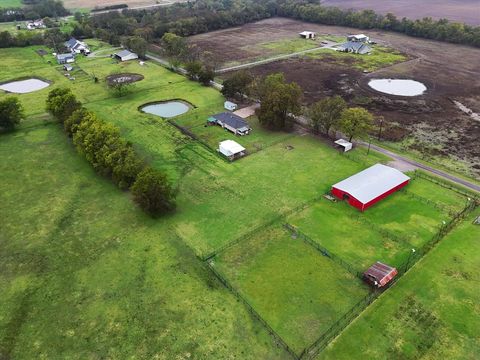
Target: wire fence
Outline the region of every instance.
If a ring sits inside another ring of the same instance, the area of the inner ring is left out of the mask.
[[[291,234],[301,239],[308,244],[313,247],[317,250],[324,256],[328,257],[335,262],[341,266],[349,272],[358,278],[362,279],[363,273],[359,271],[353,266],[339,257],[326,248],[322,246],[317,242],[313,240],[305,234],[301,232],[298,228],[288,223],[285,223],[284,226]]]
[[[385,290],[376,290],[366,296],[356,304],[345,314],[339,319],[326,331],[310,346],[303,351],[300,355],[300,359],[312,359],[317,355],[357,317]],[[424,245],[419,249],[411,253],[407,260],[397,268],[398,274],[389,284],[387,289],[397,282],[400,278],[431,250],[461,221],[467,217],[479,204],[479,200],[470,200],[463,209],[454,215],[451,220],[443,224],[435,235]]]
[[[213,261],[213,257],[206,262],[211,270],[223,285],[231,291],[245,306],[251,315],[261,323],[280,346],[281,346],[291,355],[293,359],[298,360],[300,359],[298,355],[295,352],[281,337],[260,315],[254,308],[238,290],[230,284],[230,283],[215,267]]]
[[[445,181],[439,178],[429,175],[424,172],[419,170],[415,170],[413,173],[413,178],[421,178],[436,184],[444,188],[446,188],[453,191],[458,193],[466,197],[471,198],[478,199],[478,195],[468,190],[447,181]]]

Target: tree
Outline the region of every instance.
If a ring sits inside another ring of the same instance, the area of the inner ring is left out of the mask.
[[[258,89],[258,93],[261,105],[258,111],[258,117],[261,124],[267,128],[278,129],[286,129],[290,124],[290,119],[291,115],[299,115],[301,108],[300,102],[302,94],[301,88],[295,83],[287,83],[282,73],[268,75],[260,84]]]
[[[150,167],[147,167],[137,176],[136,180],[131,188],[134,200],[144,211],[154,217],[166,213],[175,209],[175,193],[164,174]]]
[[[211,81],[213,81],[215,76],[215,72],[212,68],[208,67],[203,67],[200,72],[198,76],[198,79],[201,84],[205,86],[209,86]]]
[[[0,130],[3,129],[3,131],[10,131],[14,130],[16,125],[19,124],[22,119],[24,119],[24,109],[18,98],[14,97],[9,97],[0,102]]]
[[[64,42],[66,39],[66,35],[61,32],[59,28],[55,28],[51,29],[47,29],[44,34],[44,37],[45,45],[56,50],[57,52],[61,50],[64,46]]]
[[[72,115],[72,113],[81,107],[81,103],[77,100],[75,96],[71,91],[71,89],[65,88],[58,88],[50,91],[46,102],[46,110],[52,114],[56,119],[63,123],[64,121]]]
[[[366,110],[357,106],[356,108],[350,108],[343,111],[341,116],[340,123],[340,130],[349,137],[350,142],[354,136],[360,138],[366,135],[368,131],[372,128],[373,120],[373,116]]]
[[[146,40],[143,38],[139,36],[134,36],[127,38],[125,46],[130,49],[132,51],[138,54],[141,58],[145,58],[145,56],[147,49],[148,44]]]
[[[339,96],[325,98],[317,102],[312,105],[309,112],[311,120],[311,125],[314,132],[321,132],[328,136],[332,127],[336,127],[340,120],[342,113],[346,108],[346,102]]]
[[[188,51],[188,45],[186,39],[182,37],[172,33],[167,32],[163,35],[161,39],[164,51],[166,55],[169,59],[177,59],[175,60],[183,59],[186,55]]]
[[[253,82],[254,78],[249,72],[245,71],[240,71],[233,74],[223,82],[222,94],[226,97],[232,98],[238,95],[242,97],[249,94],[250,90],[250,86]]]
[[[198,61],[192,61],[185,64],[185,69],[187,73],[187,76],[192,80],[197,80],[199,76],[202,71],[202,63]]]

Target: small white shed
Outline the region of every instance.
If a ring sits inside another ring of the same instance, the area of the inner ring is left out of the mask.
[[[224,108],[227,110],[231,111],[235,111],[237,109],[238,105],[230,101],[225,101],[224,104]]]
[[[245,148],[236,142],[232,140],[226,140],[221,142],[220,141],[218,151],[230,160],[234,160],[235,159],[241,157],[245,155]]]
[[[299,32],[300,37],[307,39],[314,39],[316,34],[315,33],[315,32],[308,31],[304,31],[300,33]]]
[[[353,144],[352,143],[347,141],[343,139],[338,139],[340,140],[335,141],[335,145],[336,144],[339,146],[344,148],[344,152],[346,152],[352,149]]]

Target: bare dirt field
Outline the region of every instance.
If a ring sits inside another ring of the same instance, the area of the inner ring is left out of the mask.
[[[96,7],[103,7],[111,5],[126,4],[131,8],[154,5],[163,3],[168,4],[176,2],[175,0],[158,0],[160,1],[152,0],[63,0],[65,6],[70,9],[83,8],[92,9]]]
[[[380,44],[392,47],[408,55],[410,60],[366,74],[343,61],[339,62],[335,54],[318,58],[306,56],[260,65],[250,69],[253,74],[261,76],[276,72],[283,72],[288,80],[297,82],[304,89],[304,103],[309,104],[325,96],[340,94],[352,104],[360,104],[367,107],[376,114],[385,118],[386,127],[382,138],[397,143],[402,150],[414,151],[426,159],[441,159],[442,164],[450,169],[478,177],[480,173],[480,121],[458,108],[453,101],[458,101],[475,113],[480,113],[480,49],[410,37],[399,34],[380,31],[369,31],[368,35]],[[358,29],[319,25],[281,18],[273,18],[238,28],[219,31],[192,37],[191,41],[203,49],[214,53],[224,62],[239,60],[245,61],[257,55],[254,50],[244,51],[245,46],[255,50],[254,44],[262,42],[294,37],[301,31],[307,29],[321,34],[344,35],[358,32]],[[423,96],[409,97],[387,96],[374,91],[367,85],[371,78],[396,78],[413,79],[424,83],[428,88]],[[362,55],[352,55],[352,63],[356,61],[354,57]]]
[[[426,17],[431,17],[435,19],[445,18],[457,22],[462,22],[473,25],[480,25],[480,2],[477,0],[424,0],[420,1],[416,0],[323,0],[322,4],[326,6],[333,6],[346,9],[365,10],[370,9],[383,14],[390,12],[394,14],[399,18],[406,17],[410,19],[420,19]]]

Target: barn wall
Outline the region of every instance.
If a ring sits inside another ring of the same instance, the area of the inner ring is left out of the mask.
[[[383,199],[393,193],[397,191],[405,186],[409,183],[409,180],[406,180],[406,181],[400,184],[386,192],[376,198],[365,204],[363,210],[365,210],[379,201]]]
[[[346,195],[348,195],[349,199],[349,204],[355,207],[360,210],[362,210],[364,204],[352,196],[348,193],[341,190],[333,187],[331,191],[332,194],[341,200],[343,200],[343,196]]]

